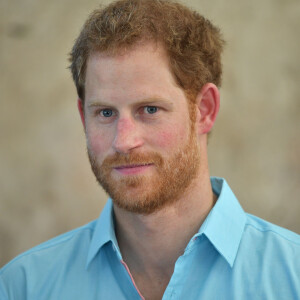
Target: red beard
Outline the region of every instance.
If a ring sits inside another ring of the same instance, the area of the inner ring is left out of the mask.
[[[113,200],[114,204],[128,211],[141,214],[150,214],[162,208],[175,202],[187,189],[197,174],[199,167],[200,156],[195,139],[191,134],[189,141],[175,153],[165,158],[157,153],[140,153],[132,152],[128,154],[123,154],[117,153],[106,158],[100,166],[92,152],[88,148],[88,153],[92,169],[97,179],[100,184]],[[113,176],[112,172],[115,167],[129,164],[152,164],[151,168],[154,168],[150,174],[140,175],[132,175],[122,178],[117,176]]]

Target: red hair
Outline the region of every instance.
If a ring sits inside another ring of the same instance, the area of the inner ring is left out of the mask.
[[[161,43],[166,50],[169,57],[170,68],[179,86],[183,88],[188,94],[196,95],[205,83],[211,82],[220,87],[222,74],[221,55],[224,43],[218,28],[198,13],[178,3],[167,0],[122,0],[111,3],[106,7],[94,10],[85,23],[70,53],[70,67],[79,98],[84,102],[86,64],[90,54],[95,51],[105,52],[114,55],[131,47],[141,41],[152,41]]]

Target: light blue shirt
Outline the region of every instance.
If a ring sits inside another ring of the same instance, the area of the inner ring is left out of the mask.
[[[189,242],[184,252],[178,259],[175,265],[174,272],[164,294],[163,299],[218,299],[239,299],[272,299],[289,300],[300,299],[300,236],[244,212],[233,193],[224,179],[212,178],[213,191],[220,196],[199,231]],[[0,299],[29,300],[60,300],[127,299],[132,300],[141,298],[122,258],[115,235],[111,200],[109,200],[98,220],[48,241],[18,256],[0,270]]]

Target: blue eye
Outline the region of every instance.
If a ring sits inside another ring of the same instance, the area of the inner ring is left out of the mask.
[[[100,111],[100,115],[104,117],[108,118],[112,116],[113,116],[114,113],[113,112],[111,109],[104,109]]]
[[[159,109],[155,106],[147,106],[144,108],[144,112],[145,112],[149,114],[153,114],[157,112],[158,110]]]

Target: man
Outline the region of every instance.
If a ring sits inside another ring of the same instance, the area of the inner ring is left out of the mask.
[[[249,299],[300,299],[300,239],[298,235],[245,213],[224,179],[210,178],[207,157],[207,136],[214,124],[219,108],[220,99],[218,88],[221,82],[221,55],[223,43],[219,30],[203,17],[181,5],[173,2],[157,0],[121,0],[92,13],[83,28],[71,52],[71,69],[78,93],[78,107],[86,134],[88,153],[93,172],[101,185],[111,197],[98,220],[51,240],[24,253],[4,267],[0,274],[0,299]]]

